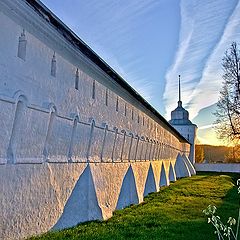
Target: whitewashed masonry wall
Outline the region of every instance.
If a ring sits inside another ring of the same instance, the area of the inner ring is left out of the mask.
[[[19,239],[53,229],[60,229],[73,226],[80,222],[111,217],[114,210],[133,204],[140,203],[148,193],[158,191],[160,186],[166,186],[177,178],[195,174],[188,157],[191,146],[167,124],[107,74],[85,56],[64,34],[50,24],[47,15],[34,9],[26,0],[0,0],[0,166],[0,217],[0,238],[5,240],[10,239]]]
[[[22,1],[3,1],[0,14],[0,20],[2,24],[0,31],[1,36],[0,43],[1,54],[0,61],[0,101],[1,109],[0,156],[2,164],[6,161],[15,163],[25,161],[37,162],[46,161],[99,161],[103,160],[108,161],[160,159],[175,158],[177,152],[189,151],[187,144],[182,143],[147,109],[112,79],[83,55],[75,49],[54,29],[45,22],[31,9]],[[14,13],[8,8],[11,4],[15,6]]]

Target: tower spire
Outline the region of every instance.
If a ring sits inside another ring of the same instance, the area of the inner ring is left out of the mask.
[[[178,78],[179,76],[179,94],[178,107],[182,107],[181,94],[181,88],[180,77],[181,77],[179,74]]]
[[[179,101],[181,101],[181,92],[180,79],[180,74],[179,76]]]

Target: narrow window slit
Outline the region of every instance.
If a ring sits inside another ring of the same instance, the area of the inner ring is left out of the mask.
[[[78,90],[79,90],[79,71],[77,68],[75,76],[75,89]]]
[[[23,60],[25,61],[26,59],[26,50],[27,42],[25,34],[25,30],[23,28],[23,33],[22,31],[20,38],[19,36],[18,50],[18,54],[17,56]]]
[[[118,113],[119,107],[119,100],[117,95],[116,104],[116,110]]]
[[[51,63],[51,76],[56,77],[56,57],[55,52],[54,52]]]
[[[105,101],[105,105],[108,106],[108,89],[106,87],[106,92]]]
[[[93,81],[92,92],[92,99],[95,99],[96,96],[95,95],[96,88],[95,84],[95,80]]]

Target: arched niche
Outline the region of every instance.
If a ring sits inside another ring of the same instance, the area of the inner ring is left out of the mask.
[[[11,135],[7,151],[7,163],[16,163],[17,161],[17,155],[16,157],[17,147],[18,143],[21,141],[21,138],[24,138],[22,128],[23,127],[22,124],[24,123],[26,116],[26,111],[28,103],[27,97],[24,95],[20,94],[18,91],[14,97],[15,99],[15,111],[13,124],[12,128]]]

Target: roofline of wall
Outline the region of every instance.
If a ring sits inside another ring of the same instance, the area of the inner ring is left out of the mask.
[[[176,136],[181,142],[185,142],[190,144],[175,128],[171,126],[165,118],[153,107],[135,90],[131,86],[114,70],[100,57],[82,40],[68,27],[53,13],[39,0],[25,0],[30,6],[34,8],[39,14],[47,23],[52,25],[68,42],[80,51],[95,64],[99,67],[109,76],[120,85],[135,98],[140,102],[158,118],[160,119],[167,128],[169,128],[170,132]]]

